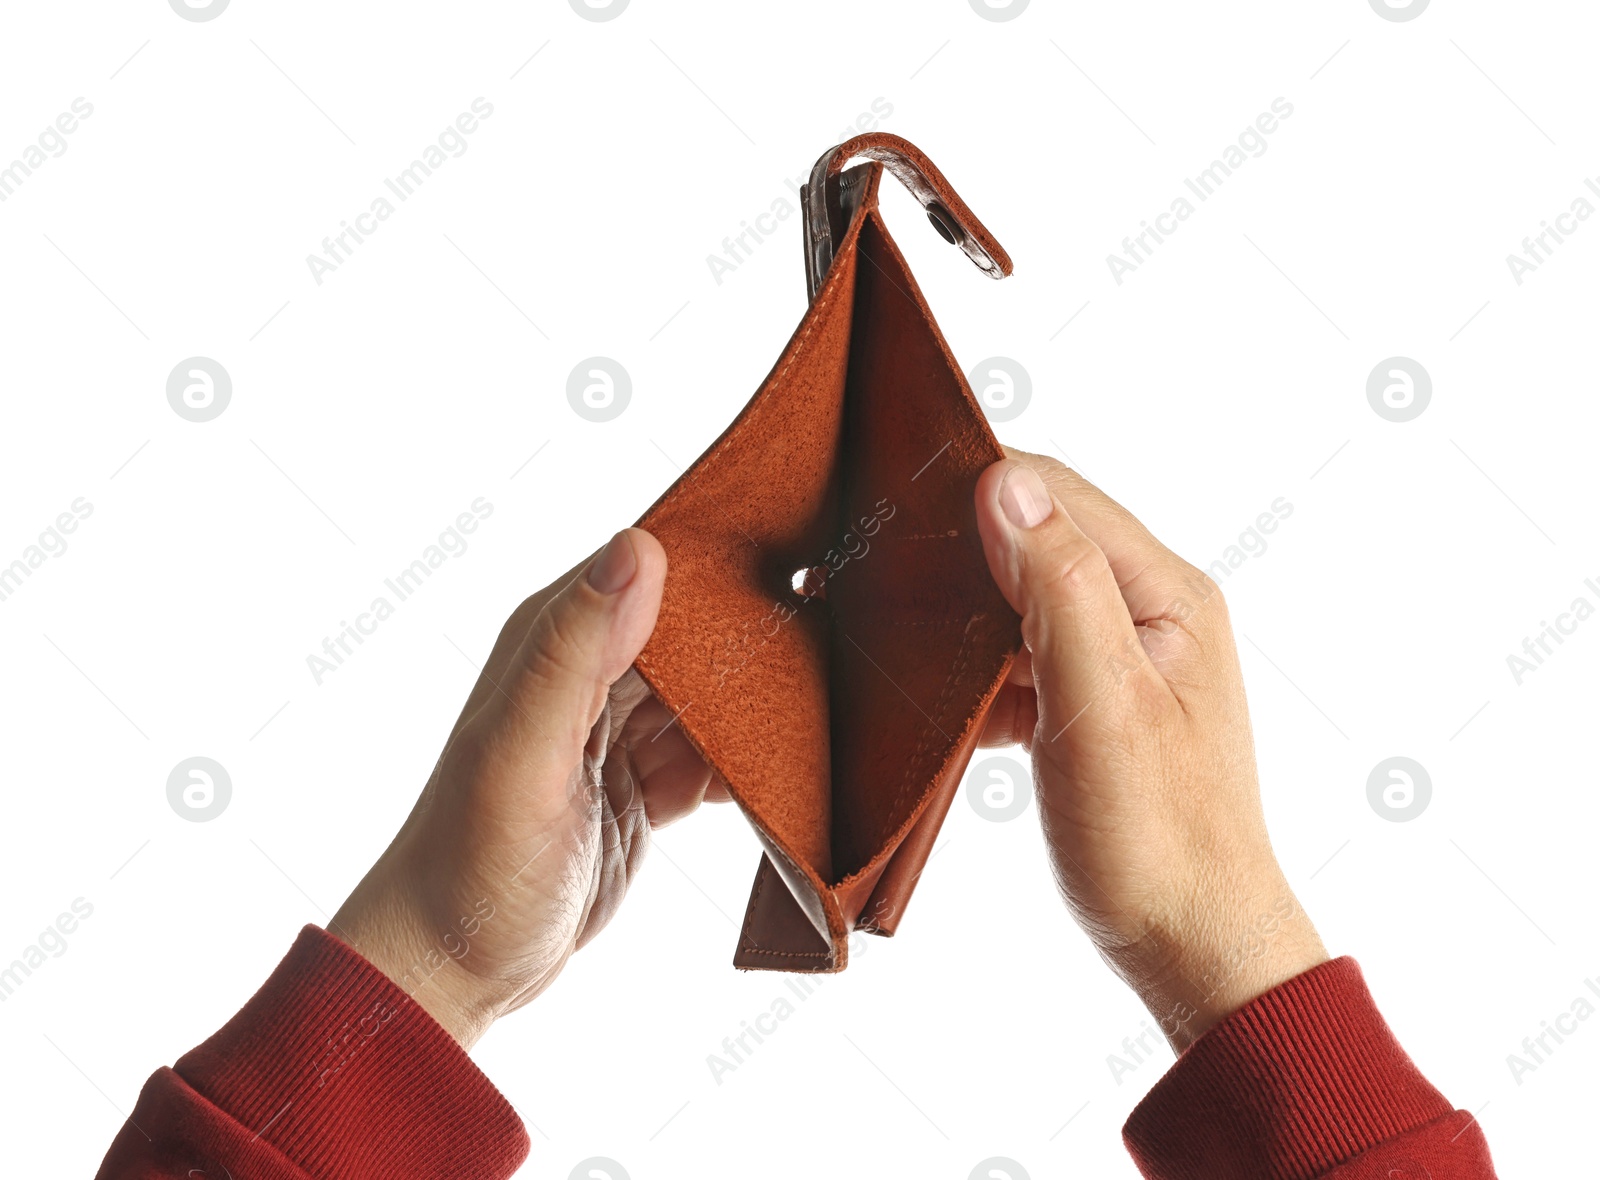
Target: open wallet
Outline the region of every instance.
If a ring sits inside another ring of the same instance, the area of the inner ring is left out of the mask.
[[[722,778],[764,847],[740,933],[735,967],[829,973],[846,967],[850,931],[894,934],[1021,640],[1019,619],[991,581],[977,530],[973,495],[979,474],[1004,456],[878,209],[879,187],[886,169],[912,191],[937,231],[994,280],[1012,273],[1009,257],[920,150],[897,136],[874,132],[851,139],[822,155],[801,190],[809,308],[769,374],[732,424],[638,522],[664,545],[669,561],[659,620],[635,666],[695,747]]]

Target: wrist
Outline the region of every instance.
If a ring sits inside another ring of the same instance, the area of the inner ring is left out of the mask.
[[[1235,904],[1224,911],[1207,913],[1177,926],[1155,926],[1123,972],[1178,1054],[1216,1025],[1264,993],[1330,959],[1314,927],[1285,882],[1279,888],[1256,894],[1249,904]]]
[[[382,887],[376,866],[329,922],[329,932],[348,944],[426,1011],[464,1049],[471,1049],[506,1008],[497,989],[460,963],[466,944],[452,935],[431,935],[427,924],[395,891]]]

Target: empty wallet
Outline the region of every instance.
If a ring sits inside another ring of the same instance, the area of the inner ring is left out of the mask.
[[[894,934],[1021,640],[1019,619],[991,581],[977,531],[973,495],[978,475],[1003,454],[878,209],[879,184],[886,168],[919,199],[935,229],[993,279],[1011,274],[1012,261],[927,158],[899,136],[869,133],[837,145],[820,158],[801,191],[809,308],[773,368],[734,422],[637,523],[660,540],[670,560],[658,622],[635,667],[725,783],[764,846],[733,962],[738,968],[830,973],[846,967],[850,931]]]

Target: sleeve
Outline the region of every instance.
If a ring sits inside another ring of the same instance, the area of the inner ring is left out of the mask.
[[[1483,1131],[1470,1113],[1455,1109],[1420,1073],[1380,1015],[1355,961],[1347,957],[1324,963],[1266,993],[1227,1018],[1190,1046],[1133,1111],[1123,1130],[1125,1144],[1145,1177],[1155,1180],[1313,1180],[1494,1180],[1495,1175]]]
[[[355,1180],[368,1177],[413,1178],[471,1175],[491,1180],[509,1177],[529,1154],[528,1136],[514,1110],[450,1035],[396,985],[349,946],[315,926],[307,926],[261,989],[220,1031],[169,1067],[151,1075],[97,1173],[98,1180]]]

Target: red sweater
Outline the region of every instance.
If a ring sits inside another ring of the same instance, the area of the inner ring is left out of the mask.
[[[508,1178],[528,1156],[529,1138],[512,1108],[452,1038],[397,986],[343,942],[309,925],[262,988],[215,1036],[148,1080],[98,1172],[99,1180],[221,1180],[352,1180],[462,1176]],[[1380,1016],[1353,960],[1344,957],[1317,967],[1250,1003],[1192,1045],[1130,1115],[1123,1138],[1145,1176],[1162,1180],[1393,1180],[1494,1180],[1487,1143],[1471,1115],[1454,1109],[1419,1073]]]

